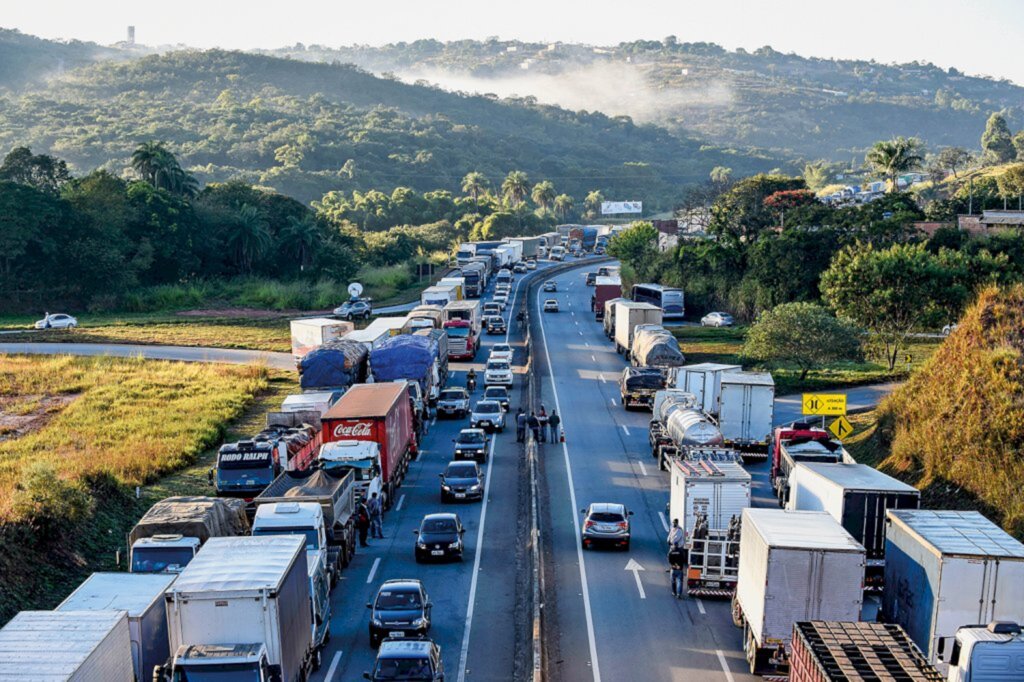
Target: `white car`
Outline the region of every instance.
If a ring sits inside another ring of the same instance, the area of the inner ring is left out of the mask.
[[[513,358],[513,349],[509,344],[503,343],[492,345],[489,356],[489,359],[498,360],[502,360],[507,362],[511,362]]]
[[[557,292],[557,286],[556,282],[552,280],[549,280],[544,283],[543,288],[543,292]]]
[[[527,261],[526,262],[526,268],[529,270],[536,270],[538,266],[536,260],[529,260]]]
[[[67,314],[47,314],[44,318],[34,323],[34,329],[72,329],[78,326],[77,319]]]
[[[495,400],[480,400],[474,407],[471,414],[471,427],[483,429],[486,431],[492,431],[503,432],[505,427],[505,413],[500,403]]]
[[[543,312],[559,312],[559,305],[557,299],[546,299],[543,305]]]
[[[484,374],[484,387],[493,385],[506,386],[512,386],[513,382],[513,376],[511,363],[505,360],[488,359]]]
[[[511,285],[506,283],[500,283],[495,286],[495,294],[503,293],[507,294],[511,293]]]
[[[958,323],[952,323],[944,326],[942,330],[942,336],[948,336],[958,328]]]
[[[701,326],[706,327],[726,327],[734,325],[734,318],[727,313],[721,312],[711,312],[701,318]]]
[[[499,292],[494,295],[492,301],[500,305],[503,311],[507,305],[509,301],[509,297],[507,292]]]

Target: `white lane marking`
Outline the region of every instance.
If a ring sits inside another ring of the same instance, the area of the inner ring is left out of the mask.
[[[589,342],[586,342],[585,340],[585,346],[588,347],[589,347]]]
[[[580,336],[583,336],[583,332],[581,331],[578,332]]]
[[[402,494],[399,499],[395,507],[395,511],[400,511],[404,502],[405,498],[406,500],[406,494]]]
[[[627,426],[623,424],[621,427],[623,430],[626,436],[628,436],[631,434],[630,433]]]
[[[615,399],[613,398],[611,398],[610,401],[612,405],[616,405],[617,404]]]
[[[589,592],[586,567],[581,543],[575,541],[581,582],[584,611],[587,629],[591,668],[594,682],[601,682],[599,662]],[[567,444],[561,443],[568,480],[570,511],[574,526],[575,538],[580,538],[580,526],[577,514],[579,507],[577,503],[573,481],[571,464]],[[556,408],[560,413],[564,414],[560,406],[554,374],[546,337],[545,325],[543,319],[540,325],[544,350]],[[538,292],[537,301],[538,309],[541,304],[540,293]]]
[[[432,427],[433,426],[436,425],[437,418],[436,416],[432,418],[430,423]]]
[[[665,515],[663,511],[658,511],[658,515],[666,533],[669,532],[670,528]]]
[[[465,682],[467,662],[474,611],[474,606],[481,560],[486,516],[488,501],[491,489],[490,481],[494,466],[494,448],[497,438],[492,436],[488,456],[489,462],[485,479],[485,487],[481,509],[474,561],[469,593],[465,627],[461,649],[459,670],[457,678],[458,682]]]
[[[603,375],[604,374],[599,374],[599,377],[602,383],[608,383]]]
[[[331,682],[335,673],[340,662],[341,658],[343,652],[339,650],[335,654],[333,658],[330,666],[325,677],[325,682]]]
[[[727,662],[722,651],[720,650],[716,650],[716,654],[728,682],[734,682],[734,679],[728,667]]]
[[[644,567],[635,560],[634,559],[630,559],[625,568],[626,571],[632,571],[634,576],[639,593],[641,599],[646,599],[646,595],[639,574],[640,571],[645,571]]]
[[[706,611],[702,601],[698,598],[695,600],[699,611],[702,615],[706,615]]]
[[[646,476],[648,475],[646,468],[643,462],[638,462],[640,468],[643,475]]]
[[[366,583],[368,584],[372,583],[373,579],[381,561],[381,557],[377,557],[374,561],[372,565],[371,570],[367,578]]]

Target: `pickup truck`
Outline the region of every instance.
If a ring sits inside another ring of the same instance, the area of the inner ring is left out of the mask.
[[[470,400],[468,392],[462,388],[455,387],[446,389],[440,393],[437,403],[437,414],[439,418],[443,416],[449,417],[453,416],[459,418],[465,417],[470,412]]]

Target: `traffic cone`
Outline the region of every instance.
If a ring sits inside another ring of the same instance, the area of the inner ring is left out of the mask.
[[[566,442],[564,429],[560,429],[560,440],[561,444]]]

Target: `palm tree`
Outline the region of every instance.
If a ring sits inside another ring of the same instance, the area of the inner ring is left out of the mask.
[[[463,193],[472,197],[474,201],[478,201],[479,197],[487,192],[489,188],[489,182],[484,174],[477,171],[469,172],[463,179],[461,188]]]
[[[247,274],[251,274],[253,265],[270,247],[272,238],[266,222],[255,206],[244,204],[238,210],[234,228],[228,235],[226,241],[228,248],[232,251],[239,268]]]
[[[162,173],[166,173],[172,165],[178,164],[163,142],[149,141],[140,144],[133,152],[131,158],[131,165],[142,180],[157,187],[157,178]]]
[[[599,213],[602,204],[604,200],[603,194],[598,189],[593,191],[589,192],[585,199],[584,204],[590,217],[596,217]]]
[[[897,177],[901,174],[919,168],[924,160],[921,153],[922,143],[916,138],[895,137],[891,140],[876,142],[866,156],[866,160],[875,171],[885,176],[888,180],[891,192],[898,191]]]
[[[280,239],[284,252],[295,257],[300,266],[300,271],[310,264],[316,248],[322,241],[321,227],[309,212],[300,217],[293,216],[289,217],[280,235]]]
[[[553,183],[546,180],[534,185],[531,194],[532,199],[537,206],[544,212],[548,211],[553,205],[557,195]]]
[[[510,171],[502,183],[501,187],[502,195],[510,205],[517,206],[523,202],[529,194],[530,189],[528,175],[522,171]]]
[[[573,210],[575,202],[573,198],[567,194],[559,194],[554,201],[554,210],[562,221],[566,220],[569,213]]]

